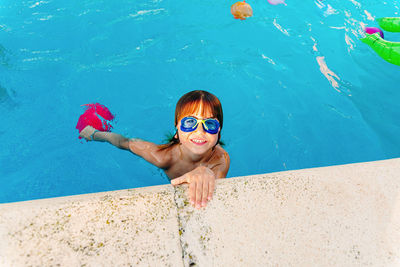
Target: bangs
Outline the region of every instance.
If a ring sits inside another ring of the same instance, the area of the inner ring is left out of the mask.
[[[178,115],[177,118],[178,121],[184,117],[188,115],[191,115],[198,112],[202,117],[203,118],[216,118],[215,114],[215,110],[213,108],[211,104],[203,101],[195,101],[197,102],[193,102],[187,103],[183,106]]]
[[[217,97],[210,93],[203,91],[197,90],[199,91],[193,91],[186,94],[180,98],[176,106],[175,113],[175,125],[177,125],[179,120],[186,116],[195,114],[195,113],[199,112],[203,118],[216,118],[219,122],[222,130],[223,120],[223,116],[222,107],[220,102]]]

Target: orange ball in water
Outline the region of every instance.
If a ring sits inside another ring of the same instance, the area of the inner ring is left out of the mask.
[[[248,17],[251,17],[253,13],[251,6],[247,3],[246,4],[244,0],[243,2],[237,2],[231,6],[231,12],[235,19],[239,19],[244,20]]]

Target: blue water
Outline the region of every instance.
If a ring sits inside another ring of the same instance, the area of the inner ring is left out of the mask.
[[[169,0],[135,1],[122,0],[40,1],[23,1],[3,0],[0,4],[0,112],[1,116],[0,139],[0,202],[7,202],[155,185],[169,183],[161,171],[134,155],[103,143],[88,143],[78,140],[75,127],[78,117],[83,111],[82,104],[98,102],[107,106],[117,115],[114,131],[130,137],[137,137],[161,144],[166,133],[173,131],[174,107],[180,96],[191,90],[208,90],[220,98],[224,111],[224,125],[222,139],[231,158],[229,177],[322,166],[386,159],[400,156],[400,67],[387,63],[359,40],[363,35],[362,25],[377,26],[374,18],[399,15],[400,1],[287,1],[287,5],[272,6],[265,0],[249,1],[255,16],[244,21],[233,20],[229,6],[236,1],[175,1]],[[400,33],[385,33],[385,40],[400,41]]]

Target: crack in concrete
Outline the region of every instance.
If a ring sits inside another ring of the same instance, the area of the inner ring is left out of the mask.
[[[182,234],[184,230],[182,226],[181,215],[180,217],[178,198],[178,187],[174,187],[174,200],[177,211],[178,232],[179,236],[179,242],[181,247],[182,255],[182,266],[185,266],[185,260],[184,262],[185,254],[185,249],[183,245]]]

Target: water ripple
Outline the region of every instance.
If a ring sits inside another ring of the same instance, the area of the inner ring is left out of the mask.
[[[139,17],[143,17],[145,15],[156,15],[160,13],[165,11],[164,7],[159,9],[149,10],[144,10],[138,11],[134,14],[129,14],[129,16],[134,18]]]
[[[51,3],[48,1],[40,1],[36,2],[30,6],[29,7],[29,8],[33,8],[37,7],[41,5]]]

